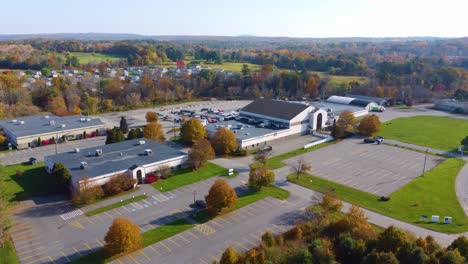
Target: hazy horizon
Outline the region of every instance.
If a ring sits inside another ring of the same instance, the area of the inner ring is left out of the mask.
[[[276,0],[269,1],[263,0],[252,1],[240,0],[235,2],[208,0],[201,0],[197,2],[176,0],[170,2],[143,0],[134,1],[112,0],[93,1],[85,0],[73,5],[56,0],[43,0],[40,5],[32,1],[10,1],[3,4],[3,10],[9,10],[0,16],[0,35],[19,34],[62,34],[66,33],[79,34],[95,33],[100,34],[135,34],[147,36],[238,36],[247,35],[263,37],[320,38],[342,38],[359,37],[363,38],[428,37],[456,38],[468,36],[465,13],[468,8],[468,2],[463,0],[429,1],[416,0],[412,1],[398,0],[388,1],[357,0],[352,2],[343,0],[317,1],[291,0],[287,2]]]

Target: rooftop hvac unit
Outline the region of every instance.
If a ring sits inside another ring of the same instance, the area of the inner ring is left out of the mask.
[[[14,119],[13,118],[12,123],[17,123],[17,121],[18,120]]]
[[[95,156],[101,156],[103,152],[102,149],[96,149]]]
[[[86,118],[80,118],[81,123],[82,122],[86,122]]]
[[[80,149],[79,148],[75,148],[75,153],[79,153],[80,151]]]
[[[66,124],[61,124],[61,128],[65,128],[66,126]]]
[[[49,116],[47,115],[43,117],[46,119],[49,119]]]
[[[80,168],[83,169],[87,168],[88,166],[87,162],[84,162],[84,161],[80,163]]]
[[[20,123],[21,125],[25,123],[24,121],[19,121],[19,125]]]
[[[87,118],[86,121],[89,122],[91,121],[91,118]]]
[[[53,126],[55,125],[55,121],[54,120],[50,120],[49,123],[52,127]]]
[[[145,149],[144,151],[144,155],[149,156],[147,155],[152,155],[153,153],[154,152],[150,149]]]
[[[146,142],[144,140],[140,140],[139,143],[139,145],[145,145]]]

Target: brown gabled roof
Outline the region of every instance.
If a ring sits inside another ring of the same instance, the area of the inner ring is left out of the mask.
[[[305,110],[310,106],[303,104],[276,100],[266,99],[257,99],[240,110],[242,111],[253,113],[281,119],[290,120],[292,119]]]

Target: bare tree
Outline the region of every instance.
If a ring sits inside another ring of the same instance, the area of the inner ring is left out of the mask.
[[[257,151],[253,157],[253,161],[255,162],[259,162],[264,165],[266,165],[267,160],[270,158],[271,154],[271,152],[265,151]]]
[[[292,165],[291,168],[292,172],[296,174],[297,178],[298,180],[300,176],[300,175],[310,171],[311,169],[310,163],[306,162],[303,158],[299,158],[301,159],[297,160],[296,164]]]

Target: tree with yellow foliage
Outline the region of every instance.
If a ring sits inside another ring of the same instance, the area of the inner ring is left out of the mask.
[[[144,126],[143,131],[144,137],[158,142],[164,142],[165,140],[164,133],[161,124],[160,124],[156,122],[151,122]]]
[[[379,117],[374,114],[372,114],[372,115],[364,117],[361,121],[358,127],[358,131],[365,136],[370,136],[375,133],[379,131],[381,126],[381,121],[380,123]]]
[[[126,252],[130,252],[140,248],[142,244],[142,238],[139,227],[133,223],[129,220],[124,218],[117,218],[113,220],[113,221],[104,239],[105,243],[104,248],[106,252],[110,255],[114,255]]]

